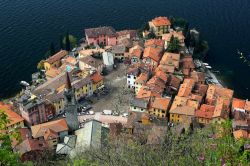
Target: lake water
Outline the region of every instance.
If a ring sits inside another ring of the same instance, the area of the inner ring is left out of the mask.
[[[0,0],[0,6],[0,97],[7,97],[14,94],[21,88],[19,84],[21,80],[31,81],[31,73],[36,72],[36,64],[43,58],[45,53],[48,49],[50,42],[59,43],[59,36],[65,33],[68,29],[71,33],[79,38],[83,37],[83,28],[110,25],[117,29],[139,28],[142,23],[151,19],[156,16],[168,16],[170,15],[182,17],[188,20],[192,27],[196,27],[202,34],[203,37],[209,42],[210,48],[210,55],[208,61],[215,70],[220,70],[222,79],[226,81],[229,88],[235,89],[235,95],[239,97],[250,98],[250,67],[242,63],[236,55],[237,48],[250,55],[250,0],[230,0],[232,1],[224,0],[215,1],[211,0],[158,0],[114,0],[51,0]]]

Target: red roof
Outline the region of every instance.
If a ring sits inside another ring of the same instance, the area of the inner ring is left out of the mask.
[[[203,104],[200,109],[195,112],[195,116],[200,118],[204,118],[211,119],[213,116],[215,108],[215,106],[214,106]]]
[[[170,20],[166,17],[157,17],[153,19],[152,22],[155,26],[170,26],[171,24]]]
[[[97,83],[101,81],[102,79],[103,81],[103,77],[102,74],[101,76],[99,72],[95,72],[92,76],[91,74],[91,80],[95,83]]]
[[[20,122],[23,121],[25,120],[19,115],[15,112],[14,113],[12,105],[3,103],[4,102],[0,102],[0,110],[7,114],[8,118],[10,122],[7,124],[7,127]]]

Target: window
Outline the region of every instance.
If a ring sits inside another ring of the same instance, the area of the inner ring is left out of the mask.
[[[140,110],[143,111],[143,109]]]
[[[165,114],[165,111],[162,111],[163,114]]]
[[[172,116],[173,117],[174,117],[173,113]]]
[[[134,79],[136,79],[136,76],[134,76]]]
[[[130,75],[128,75],[127,78],[130,78]]]
[[[133,108],[136,109],[136,107]]]

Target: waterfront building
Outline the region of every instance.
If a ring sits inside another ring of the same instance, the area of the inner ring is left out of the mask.
[[[162,34],[165,34],[169,32],[171,24],[170,20],[166,17],[157,17],[155,18],[149,22],[149,26],[151,31],[154,32],[156,36],[162,36]]]
[[[137,35],[137,31],[135,30],[124,30],[116,32],[117,38],[117,44],[122,44],[122,41],[125,39],[135,39]]]
[[[183,31],[178,31],[170,30],[170,32],[165,34],[162,34],[162,40],[166,41],[165,42],[165,46],[164,44],[165,49],[167,49],[172,36],[178,39],[180,43],[180,46],[184,47],[185,45],[185,41],[184,43],[185,38],[182,32]]]
[[[66,50],[62,50],[58,52],[47,59],[46,59],[44,63],[44,67],[46,71],[50,69],[52,67],[59,68],[62,64],[61,60],[68,55],[68,52]]]
[[[88,70],[97,71],[101,73],[103,69],[104,65],[102,60],[100,59],[94,58],[91,56],[86,56],[80,59],[79,60],[79,66],[80,70]]]
[[[114,28],[109,26],[107,26],[103,27],[93,28],[85,29],[85,34],[86,40],[89,46],[90,45],[92,44],[97,45],[112,46],[117,44],[116,33],[115,29]]]

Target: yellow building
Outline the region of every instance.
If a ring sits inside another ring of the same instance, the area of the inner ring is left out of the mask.
[[[155,98],[153,101],[151,108],[149,110],[149,114],[157,116],[159,118],[166,118],[167,116],[167,112],[170,106],[170,104],[171,98]]]
[[[143,85],[145,85],[148,79],[148,74],[146,73],[142,73],[138,76],[140,77],[137,77],[136,81],[135,79],[135,92],[137,95],[139,91]]]
[[[97,92],[95,91],[100,90],[104,87],[103,75],[102,77],[99,72],[95,71],[97,72],[93,73],[90,77],[93,85],[93,92]]]
[[[14,113],[12,105],[7,104],[0,102],[0,111],[2,111],[6,114],[9,121],[9,123],[5,126],[7,131],[12,131],[18,128],[20,128],[24,127],[24,119],[19,115],[15,112]]]
[[[46,71],[50,69],[52,67],[59,68],[62,64],[61,60],[66,56],[68,55],[68,52],[64,50],[62,50],[52,56],[45,60],[44,65],[44,67]]]
[[[187,120],[191,121],[191,117],[192,119],[195,115],[195,108],[187,106],[183,106],[179,107],[174,108],[176,109],[170,110],[170,121],[173,122],[177,123],[181,123]]]
[[[149,22],[150,30],[154,32],[156,36],[162,36],[162,34],[164,34],[168,33],[170,28],[171,24],[170,20],[166,17],[157,17],[155,18],[151,21]]]

